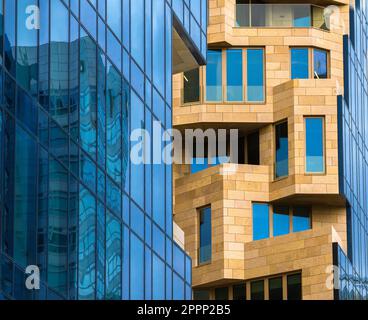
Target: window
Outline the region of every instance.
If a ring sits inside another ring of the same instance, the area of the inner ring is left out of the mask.
[[[315,79],[327,79],[329,76],[329,69],[328,71],[329,63],[329,55],[328,51],[322,49],[314,48],[291,48],[291,79],[307,79],[311,77]],[[312,59],[314,63],[309,63]]]
[[[301,300],[302,298],[302,289],[301,278],[301,274],[296,274],[292,275],[288,275],[287,278],[287,296],[288,300]]]
[[[199,260],[199,264],[202,264],[207,263],[211,261],[212,251],[212,246],[211,213],[211,207],[207,207],[200,210],[200,237]]]
[[[241,284],[237,285],[234,285],[233,288],[233,300],[246,300],[246,284]]]
[[[296,27],[310,27],[311,25],[311,9],[310,5],[299,5],[293,7],[293,26]]]
[[[314,70],[314,78],[317,79],[327,79],[328,77],[328,55],[327,51],[319,49],[315,49],[313,50]]]
[[[251,300],[264,300],[264,281],[262,280],[258,281],[251,282]]]
[[[324,119],[316,117],[305,118],[306,146],[306,173],[322,173],[325,171],[324,150]]]
[[[186,72],[185,72],[183,77],[184,79],[184,104],[189,103],[199,102],[200,100],[200,73],[199,68],[188,71]]]
[[[228,300],[229,299],[228,296],[228,288],[226,287],[222,287],[224,288],[216,288],[215,291],[215,300],[224,301]]]
[[[308,208],[302,207],[295,207],[293,211],[293,219],[292,217],[293,223],[293,232],[299,232],[311,229],[311,222],[310,211]]]
[[[193,162],[191,165],[191,174],[195,174],[196,173],[204,170],[210,167],[218,165],[221,163],[221,159],[217,157],[213,157],[210,162],[208,158],[193,158],[192,161]]]
[[[275,205],[273,213],[273,233],[274,237],[284,235],[289,233],[290,231],[290,223],[289,208],[287,207],[276,207]]]
[[[282,277],[276,277],[278,278],[273,278],[269,279],[269,300],[283,300],[283,292]]]
[[[210,292],[207,290],[194,290],[193,293],[193,299],[196,300],[210,300]]]
[[[291,51],[291,79],[308,79],[309,77],[309,52],[308,48],[292,48]]]
[[[207,60],[206,75],[206,100],[212,102],[217,102],[222,101],[222,50],[208,50]]]
[[[276,136],[276,157],[275,174],[276,178],[279,178],[283,177],[288,176],[288,122],[284,122],[279,124],[275,126]]]
[[[227,55],[227,101],[243,101],[243,58],[242,49],[229,49],[226,51]]]
[[[255,203],[254,205],[253,203],[253,239],[254,241],[268,238],[269,236],[269,206],[266,204]]]
[[[248,135],[247,138],[247,155],[248,161],[247,163],[251,165],[260,165],[260,146],[259,137],[259,133],[258,131],[256,132]]]
[[[247,101],[252,102],[261,102],[265,100],[264,85],[264,53],[263,49],[248,49],[247,52]]]

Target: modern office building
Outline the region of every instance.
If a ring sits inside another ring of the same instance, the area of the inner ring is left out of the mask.
[[[175,164],[174,169],[174,219],[185,232],[185,247],[192,258],[194,299],[279,300],[306,299],[368,299],[368,135],[367,32],[368,2],[343,0],[300,1],[209,0],[209,18],[207,66],[174,76],[173,99],[173,126],[181,130],[215,128],[220,139],[219,129],[238,129],[237,158],[231,158],[231,163],[222,163],[222,157],[232,155],[231,146],[219,151],[198,152],[197,139],[185,144],[193,150],[193,164]],[[202,138],[213,139],[211,131],[205,131]]]
[[[207,0],[0,0],[0,7],[0,103],[0,299],[191,299],[191,258],[183,251],[182,234],[178,227],[173,225],[172,202],[172,167],[164,164],[132,164],[129,154],[134,144],[129,135],[135,129],[145,129],[151,132],[153,121],[160,121],[162,130],[172,127],[172,74],[193,69],[205,63],[207,39]],[[26,286],[26,269],[29,265],[39,267],[41,281],[39,290],[30,290]]]

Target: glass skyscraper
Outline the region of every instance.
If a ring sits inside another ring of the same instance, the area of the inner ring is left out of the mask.
[[[172,166],[161,164],[132,164],[129,155],[133,144],[129,134],[135,129],[145,129],[152,134],[153,121],[160,121],[162,131],[172,127],[172,74],[189,70],[205,63],[206,48],[207,0],[0,0],[0,61],[1,65],[0,92],[0,299],[191,299],[191,259],[174,240],[172,210]],[[41,285],[40,290],[28,290],[25,285],[26,278],[25,269],[29,266],[39,266]]]
[[[344,72],[346,76],[344,86],[344,96],[339,98],[339,155],[341,163],[340,170],[340,190],[348,202],[347,219],[348,254],[347,256],[339,246],[335,247],[339,274],[340,290],[336,290],[336,298],[345,299],[367,299],[368,293],[368,183],[368,82],[367,78],[368,58],[367,44],[368,34],[368,2],[357,0],[354,7],[350,7],[350,36],[344,36]]]

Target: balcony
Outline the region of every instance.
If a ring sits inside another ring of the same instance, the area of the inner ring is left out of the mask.
[[[292,27],[297,28],[307,28],[311,27],[323,30],[329,30],[329,15],[325,11],[324,7],[308,4],[236,4],[235,13],[236,11],[235,27],[253,27],[257,28],[261,27],[280,28],[288,28]]]

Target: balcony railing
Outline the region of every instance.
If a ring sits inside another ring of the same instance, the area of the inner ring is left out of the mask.
[[[307,4],[236,4],[236,27],[292,27],[305,28],[312,27],[324,30],[328,30],[329,22],[329,16],[324,11],[323,7]]]

